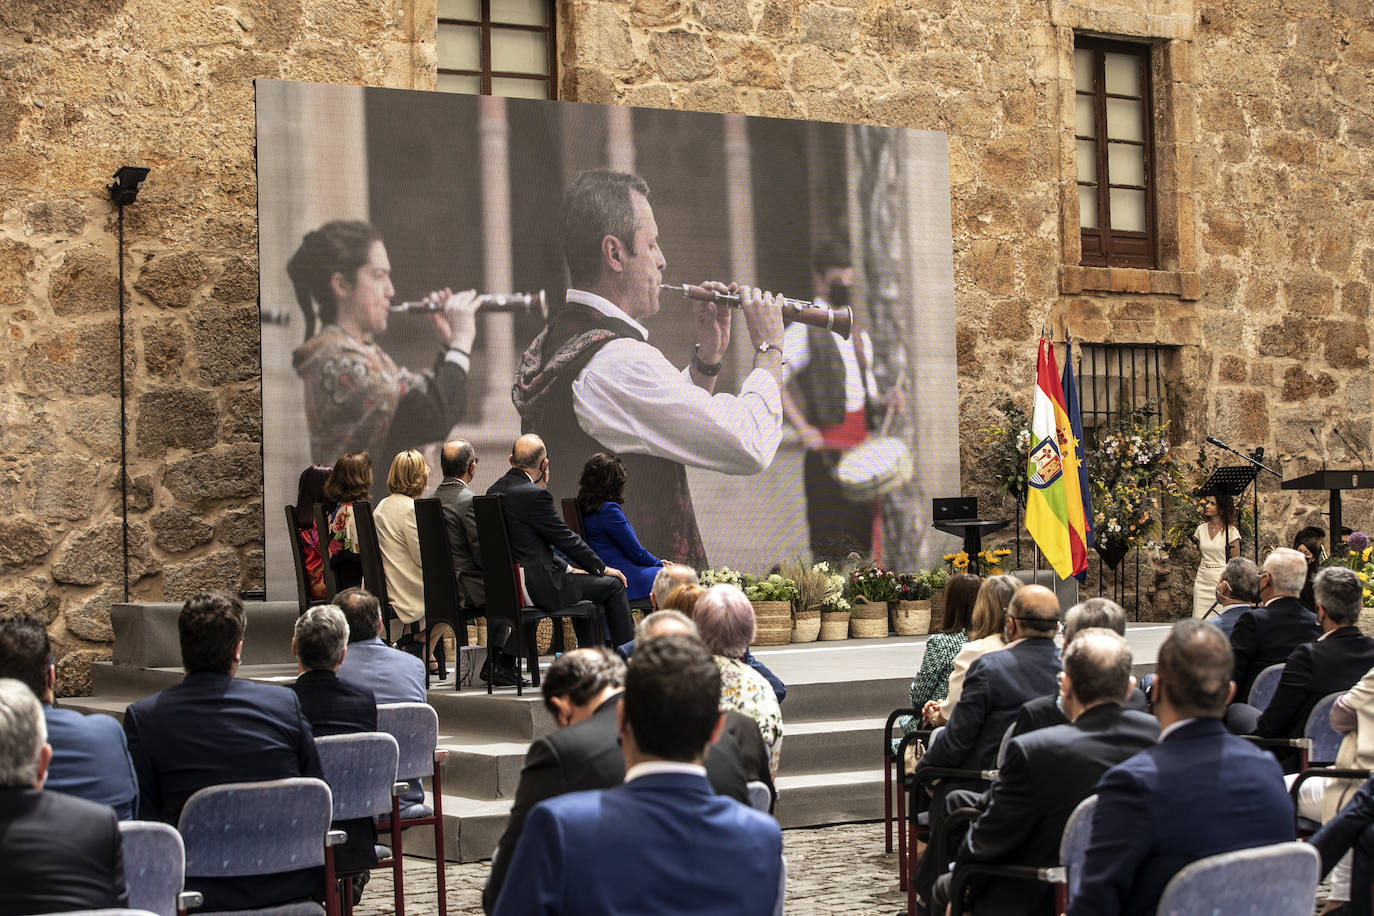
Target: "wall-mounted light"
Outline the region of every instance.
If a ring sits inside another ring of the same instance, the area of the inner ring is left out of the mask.
[[[130,166],[125,165],[119,168],[113,176],[114,182],[107,186],[111,200],[117,205],[121,207],[135,202],[142,185],[149,172],[149,168]]]

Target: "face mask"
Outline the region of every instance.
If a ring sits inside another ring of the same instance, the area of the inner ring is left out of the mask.
[[[827,299],[830,305],[837,308],[842,308],[850,305],[850,285],[840,280],[835,280],[830,283]]]
[[[1064,708],[1062,695],[1056,694],[1055,701],[1055,705],[1058,711],[1067,719],[1067,714]]]

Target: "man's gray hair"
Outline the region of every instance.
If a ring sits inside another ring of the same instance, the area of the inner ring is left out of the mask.
[[[1363,585],[1354,571],[1345,567],[1333,566],[1322,569],[1316,577],[1314,585],[1315,601],[1332,621],[1341,626],[1347,626],[1357,623],[1362,605]]]
[[[662,608],[669,594],[677,587],[684,585],[692,585],[699,584],[698,573],[692,568],[682,564],[671,563],[660,568],[656,574],[651,589],[651,593],[655,607]]]
[[[697,601],[693,614],[701,639],[713,654],[732,659],[741,659],[756,635],[756,623],[751,603],[739,588],[732,585],[718,584],[707,589]]]
[[[47,738],[45,722],[42,705],[27,685],[13,678],[2,678],[0,682],[0,788],[32,788],[37,781],[40,752]]]
[[[1073,606],[1065,615],[1065,630],[1064,637],[1066,645],[1081,631],[1091,628],[1105,628],[1122,635],[1125,633],[1126,617],[1124,609],[1113,600],[1105,597],[1095,596]]]
[[[294,635],[296,654],[302,665],[308,670],[333,670],[339,663],[348,640],[349,626],[342,610],[334,604],[313,606],[298,617],[294,627]]]
[[[698,628],[691,618],[679,611],[672,609],[664,609],[645,615],[637,625],[635,633],[636,645],[659,634],[666,626],[675,624],[680,626],[682,632],[700,639]]]
[[[1262,569],[1270,574],[1272,588],[1276,594],[1296,597],[1301,593],[1306,583],[1308,564],[1307,558],[1300,552],[1291,548],[1280,548],[1275,549],[1265,560]]]
[[[1063,667],[1072,684],[1073,691],[1080,704],[1086,707],[1105,702],[1123,703],[1129,686],[1132,666],[1132,655],[1123,637],[1112,629],[1095,627],[1082,629],[1074,640],[1064,648]]]
[[[1257,604],[1260,596],[1259,581],[1259,569],[1251,560],[1241,557],[1229,559],[1218,581],[1229,583],[1231,597],[1252,604]]]

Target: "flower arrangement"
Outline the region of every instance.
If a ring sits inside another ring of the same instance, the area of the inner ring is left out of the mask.
[[[914,574],[901,574],[897,577],[898,583],[897,600],[906,601],[928,600],[937,592],[942,590],[948,582],[949,574],[945,568],[938,567],[931,570]]]
[[[966,551],[944,555],[943,560],[949,564],[950,571],[961,574],[970,572],[970,566],[975,575],[984,576],[1002,574],[1000,563],[1001,559],[1012,554],[1011,550],[1005,548],[981,550],[972,561]]]
[[[733,570],[727,566],[716,568],[709,568],[701,571],[699,578],[700,584],[707,587],[719,584],[733,585],[743,589],[746,583],[746,579],[753,579],[746,574]]]
[[[862,596],[866,601],[881,603],[898,599],[898,579],[895,573],[883,569],[875,564],[864,568],[857,569],[850,573],[844,595],[851,599]]]
[[[794,607],[796,611],[818,610],[824,607],[828,599],[842,596],[846,577],[838,573],[832,572],[827,561],[808,565],[799,557],[794,557],[781,565],[780,573],[795,583],[797,594],[794,600]],[[845,609],[849,609],[846,601]]]
[[[1020,502],[1025,501],[1027,482],[1028,454],[1031,443],[1030,423],[1026,413],[1010,398],[995,406],[1002,415],[1002,420],[980,430],[987,445],[990,470],[999,490],[1014,497]]]
[[[1374,608],[1374,549],[1367,534],[1356,530],[1348,536],[1346,542],[1346,555],[1342,557],[1332,556],[1331,565],[1342,565],[1354,571],[1362,583],[1362,605],[1367,608]]]
[[[776,601],[785,601],[791,603],[797,598],[798,593],[796,583],[792,580],[778,573],[773,573],[764,577],[752,578],[753,582],[746,582],[743,591],[751,602]]]
[[[1087,452],[1086,468],[1090,481],[1095,545],[1102,550],[1126,550],[1147,545],[1161,534],[1162,501],[1184,499],[1186,481],[1182,466],[1167,438],[1167,425],[1153,422],[1151,409],[1149,405],[1121,414],[1113,424],[1102,431],[1095,447]]]

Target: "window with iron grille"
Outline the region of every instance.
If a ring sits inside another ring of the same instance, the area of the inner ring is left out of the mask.
[[[443,91],[525,98],[556,99],[556,5],[554,0],[438,0],[438,90]]]
[[[1081,36],[1075,39],[1074,69],[1075,89],[1075,135],[1083,266],[1156,267],[1155,203],[1150,46]]]
[[[1124,413],[1142,410],[1151,422],[1162,425],[1167,419],[1165,379],[1172,366],[1175,348],[1158,346],[1083,344],[1077,347],[1076,379],[1079,387],[1079,402],[1085,438],[1089,444],[1097,441],[1097,432],[1114,423]]]

